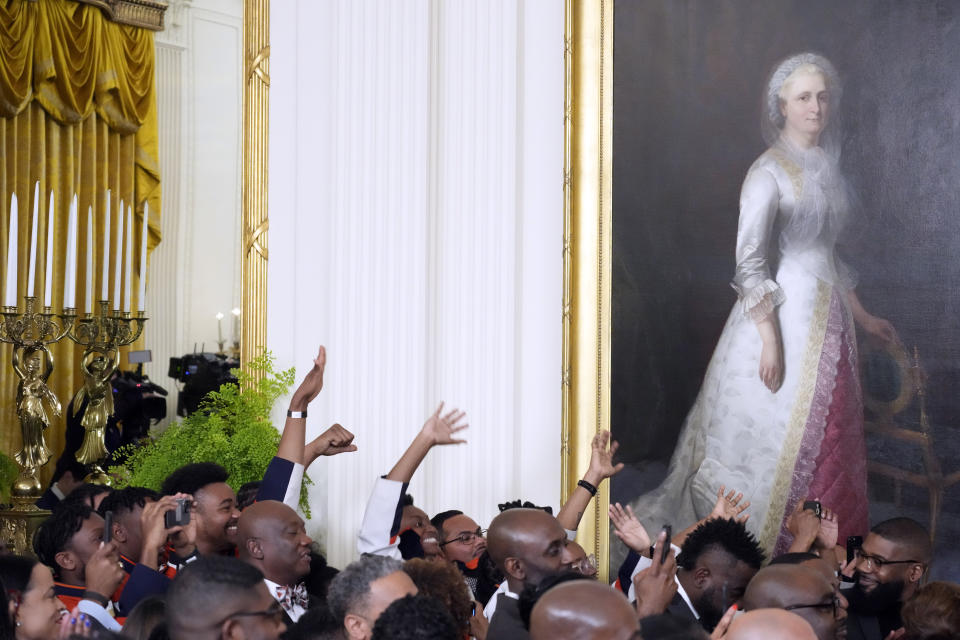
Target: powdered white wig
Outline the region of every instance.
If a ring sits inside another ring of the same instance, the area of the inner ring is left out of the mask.
[[[784,85],[793,73],[805,67],[820,73],[824,78],[830,97],[830,113],[825,131],[821,134],[820,146],[836,159],[839,155],[840,127],[839,106],[842,93],[842,85],[838,74],[831,62],[821,55],[811,52],[804,52],[787,58],[776,65],[771,74],[765,91],[762,119],[762,131],[765,141],[771,146],[779,137],[784,124],[784,118],[781,108],[781,96]]]

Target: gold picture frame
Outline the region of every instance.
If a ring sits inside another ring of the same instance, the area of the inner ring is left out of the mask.
[[[610,396],[612,235],[613,0],[565,0],[564,206],[563,287],[562,428],[561,470],[562,502],[566,500],[589,465],[592,439],[597,432],[610,428]],[[608,581],[609,555],[609,482],[603,484],[578,530],[578,540],[587,552],[595,554],[600,579]]]

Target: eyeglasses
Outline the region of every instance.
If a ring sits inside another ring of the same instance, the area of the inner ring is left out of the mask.
[[[440,548],[452,543],[457,542],[467,545],[474,543],[478,538],[483,538],[488,530],[482,529],[478,529],[474,532],[465,532],[452,539],[439,543]]]
[[[923,564],[916,560],[887,560],[877,556],[864,553],[861,549],[856,549],[856,557],[857,561],[866,564],[868,569],[880,571],[885,565],[900,564]]]
[[[595,556],[592,554],[576,562],[570,563],[566,568],[582,575],[591,577],[597,575],[597,569],[595,560]]]

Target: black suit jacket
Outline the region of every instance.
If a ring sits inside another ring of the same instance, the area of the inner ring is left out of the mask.
[[[676,593],[673,599],[668,607],[666,612],[671,615],[679,617],[683,619],[694,621],[698,621],[697,617],[686,602],[679,593]]]
[[[528,640],[530,636],[520,617],[518,604],[518,600],[501,593],[496,595],[498,599],[496,608],[488,629],[487,637],[492,640]]]
[[[847,630],[847,640],[883,640],[878,618],[874,616],[863,616],[856,613],[850,612],[846,620]]]

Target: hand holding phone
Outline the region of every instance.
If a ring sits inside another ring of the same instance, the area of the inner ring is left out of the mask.
[[[815,513],[817,517],[822,519],[822,506],[820,502],[816,501],[809,500],[803,502],[803,511],[811,510]]]
[[[671,549],[672,531],[672,526],[669,524],[665,524],[661,530],[666,533],[665,540],[661,550],[660,561],[660,565],[664,564]]]
[[[178,498],[176,502],[176,509],[165,512],[164,517],[164,524],[167,529],[186,525],[190,523],[190,513],[191,503],[189,499],[185,498]]]

